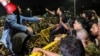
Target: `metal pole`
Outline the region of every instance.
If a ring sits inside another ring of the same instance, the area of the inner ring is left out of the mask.
[[[76,17],[76,0],[74,0],[74,17]]]
[[[31,18],[32,16],[32,10],[30,8],[30,12],[29,10],[30,13]]]
[[[27,8],[28,13],[29,11],[31,18],[32,16],[32,10],[29,8]]]

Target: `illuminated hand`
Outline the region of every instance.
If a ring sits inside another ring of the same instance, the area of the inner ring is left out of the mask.
[[[61,39],[61,37],[56,37],[54,40],[60,41]]]
[[[0,2],[3,2],[7,0],[5,0],[0,0]]]
[[[8,0],[0,0],[0,3],[4,6],[6,6],[8,2]]]
[[[33,33],[33,29],[30,27],[28,27],[27,30],[28,30],[28,34],[32,35]]]
[[[47,11],[49,11],[49,9],[47,8],[44,9]]]
[[[32,54],[34,52],[41,51],[41,48],[35,48],[32,50]]]
[[[10,2],[10,0],[0,0],[1,4],[3,2]]]

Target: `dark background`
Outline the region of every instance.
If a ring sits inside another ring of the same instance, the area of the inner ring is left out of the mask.
[[[73,4],[74,6],[73,2],[75,1],[71,0],[11,0],[12,2],[20,6],[23,12],[24,12],[23,15],[31,15],[27,13],[27,8],[30,8],[32,13],[32,15],[42,15],[46,12],[45,9],[46,8],[50,9],[51,10],[56,10],[57,8],[57,7],[61,6],[65,6],[67,10],[69,10],[73,12],[73,7],[74,9]],[[92,9],[96,10],[97,13],[100,14],[100,0],[76,0],[76,7],[77,13],[76,11],[77,14],[81,12],[83,10],[88,9]],[[1,4],[0,7],[0,16],[5,15],[6,14],[5,10],[2,6]]]

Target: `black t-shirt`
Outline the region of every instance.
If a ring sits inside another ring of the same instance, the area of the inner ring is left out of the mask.
[[[65,15],[67,14],[62,14],[61,17],[62,17],[62,21],[65,23],[67,23],[67,22],[69,18]]]
[[[68,20],[69,18],[70,17],[66,16],[66,14],[62,14],[61,16],[62,18],[62,20],[65,24]],[[56,12],[55,15],[55,16],[59,18],[59,14],[58,16]]]

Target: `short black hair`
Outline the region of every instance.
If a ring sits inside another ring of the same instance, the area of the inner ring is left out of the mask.
[[[81,24],[85,29],[86,27],[86,21],[84,17],[79,17],[75,19],[80,23],[81,23]]]
[[[88,30],[90,30],[93,24],[98,24],[98,20],[97,19],[93,19],[89,21],[88,22],[87,26]]]
[[[88,20],[91,20],[93,14],[92,10],[85,10],[82,12],[86,14],[86,17],[88,17]]]
[[[85,56],[85,51],[83,46],[80,40],[77,39],[72,36],[71,36],[61,39],[60,46],[60,50],[62,55],[65,56]]]
[[[89,21],[88,20],[87,26],[87,30],[89,34],[90,38],[91,41],[94,42],[95,42],[95,37],[96,39],[97,35],[93,36],[95,35],[92,35],[90,29],[92,28],[93,24],[97,24],[98,26],[98,20],[97,19],[93,19]]]

